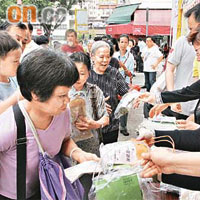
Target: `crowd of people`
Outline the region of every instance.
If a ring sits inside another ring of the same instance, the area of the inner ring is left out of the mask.
[[[199,142],[200,124],[199,103],[193,100],[199,99],[199,90],[200,50],[200,3],[185,13],[190,31],[189,35],[179,38],[168,57],[164,78],[165,86],[161,92],[156,80],[158,67],[167,55],[161,52],[153,37],[147,36],[146,43],[140,38],[136,40],[125,34],[121,35],[117,40],[107,35],[88,40],[87,51],[78,43],[76,30],[68,29],[65,34],[66,44],[54,43],[54,47],[49,46],[49,38],[46,36],[32,37],[33,27],[30,23],[26,24],[22,23],[15,24],[3,23],[0,27],[0,121],[1,128],[0,139],[0,199],[16,199],[17,195],[16,186],[17,182],[16,167],[17,160],[16,155],[17,128],[13,108],[17,103],[24,108],[28,114],[36,129],[41,144],[47,154],[53,159],[60,152],[80,163],[89,160],[99,161],[99,149],[100,143],[106,144],[117,142],[120,133],[128,137],[127,122],[128,113],[118,119],[113,115],[122,96],[134,89],[134,78],[137,72],[144,72],[146,93],[141,95],[135,105],[140,101],[144,101],[144,117],[153,116],[161,112],[169,116],[174,116],[181,120],[177,121],[179,130],[171,131],[160,131],[150,132],[146,130],[139,136],[138,140],[153,140],[156,136],[168,135],[172,137],[175,143],[176,149],[183,150],[191,152],[177,154],[162,147],[169,147],[168,143],[156,144],[159,148],[142,155],[144,160],[144,169],[141,175],[146,178],[156,174],[161,175],[161,181],[182,187],[196,190],[200,190],[199,177]],[[26,167],[27,171],[26,176],[27,189],[26,194],[27,199],[39,199],[39,174],[38,170],[39,160],[39,148],[26,118],[26,131],[27,161]],[[78,116],[74,122],[71,121],[69,102],[76,96],[81,96],[85,101],[87,115]],[[83,176],[81,180],[85,189],[84,199],[88,199],[88,194],[92,180],[92,176]],[[92,136],[83,140],[74,142],[74,138],[77,132],[90,131]],[[180,101],[184,102],[189,101],[185,104],[179,104]],[[194,62],[194,74],[192,67]]]
[[[127,93],[131,88],[130,80],[126,80],[126,74],[121,69],[120,62],[124,62],[124,71],[129,73],[129,79],[134,76],[135,60],[133,55],[128,49],[129,37],[126,35],[122,36],[119,43],[120,54],[116,57],[112,54],[117,54],[111,41],[101,38],[97,41],[92,40],[88,42],[88,51],[84,52],[83,48],[77,43],[77,33],[72,29],[66,30],[66,44],[57,46],[53,48],[48,45],[49,40],[46,36],[32,37],[33,27],[30,23],[26,24],[21,23],[15,24],[10,24],[6,22],[1,25],[0,38],[1,38],[0,67],[0,84],[1,88],[0,99],[0,122],[3,128],[1,132],[0,141],[0,157],[1,161],[0,170],[0,199],[16,199],[17,192],[16,187],[17,177],[16,170],[17,166],[16,150],[17,131],[13,108],[17,103],[25,109],[29,116],[37,132],[39,140],[46,153],[51,157],[55,157],[60,151],[65,155],[80,163],[89,160],[98,160],[100,142],[106,144],[118,141],[119,127],[119,120],[115,118],[114,113],[119,101],[119,97]],[[25,118],[26,131],[27,167],[26,183],[27,183],[26,197],[30,199],[35,199],[40,198],[38,193],[39,183],[38,164],[39,166],[39,150],[33,134]],[[70,98],[76,94],[80,94],[84,95],[86,104],[87,116],[80,117],[73,124],[70,120],[71,117],[68,105]],[[92,131],[92,137],[76,142],[72,141],[76,131]],[[81,180],[82,183],[86,182],[85,189],[85,200],[91,186],[92,176],[83,176]],[[125,125],[124,130],[119,130],[127,136],[127,128]],[[127,118],[123,123],[127,125]],[[126,62],[127,55],[130,61]],[[99,135],[102,135],[101,140]]]
[[[191,190],[200,190],[199,185],[199,175],[198,171],[199,161],[199,135],[200,131],[199,114],[199,102],[190,100],[199,100],[199,80],[197,80],[197,72],[199,68],[200,56],[200,4],[198,4],[186,12],[184,17],[188,18],[188,26],[190,30],[189,34],[178,39],[175,44],[173,52],[169,56],[165,75],[166,89],[162,91],[157,90],[156,92],[151,91],[143,94],[136,100],[135,104],[136,108],[139,100],[141,100],[154,106],[150,110],[149,116],[152,117],[161,113],[170,116],[175,116],[177,119],[177,130],[169,131],[165,131],[155,130],[154,132],[147,130],[143,130],[139,136],[138,140],[145,139],[148,143],[160,136],[170,136],[173,140],[175,144],[175,148],[178,150],[184,150],[184,152],[173,152],[168,142],[158,143],[154,145],[159,146],[152,151],[143,155],[145,168],[141,175],[144,177],[150,177],[157,174],[163,182]],[[180,102],[186,102],[188,103],[186,107],[182,104],[180,106]],[[176,68],[176,75],[174,81],[174,72]],[[166,112],[167,107],[170,107],[170,111]],[[194,78],[192,86],[192,78]]]

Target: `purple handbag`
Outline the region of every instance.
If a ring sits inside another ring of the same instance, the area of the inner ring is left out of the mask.
[[[76,181],[72,184],[66,177],[64,173],[64,168],[66,168],[70,167],[70,166],[66,158],[61,153],[57,155],[56,156],[56,162],[54,161],[45,154],[44,157],[40,152],[39,176],[40,181],[41,199],[44,200],[82,200],[84,195],[84,190],[81,184],[78,180]]]

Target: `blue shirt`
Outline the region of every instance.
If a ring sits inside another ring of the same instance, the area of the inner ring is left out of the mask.
[[[134,67],[135,61],[133,55],[127,50],[125,55],[123,56],[121,56],[120,51],[116,52],[114,55],[115,59],[116,58],[123,63],[126,67],[132,74],[133,76],[134,72]],[[125,79],[127,83],[130,83],[130,79],[127,75],[126,77],[124,70],[121,68],[119,68],[119,70],[122,75]]]

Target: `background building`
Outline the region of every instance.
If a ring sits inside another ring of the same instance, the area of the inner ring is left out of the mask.
[[[129,24],[129,26],[114,26],[116,27],[107,26],[107,22],[112,15],[116,8],[120,6],[126,6],[138,3],[138,9],[141,12],[136,11],[133,17],[135,17],[135,26],[137,25],[140,27],[136,27],[134,34],[138,35],[139,32],[145,33],[146,21],[145,22],[146,16],[146,9],[149,8],[150,12],[150,17],[153,16],[155,20],[167,15],[168,20],[167,23],[169,23],[170,19],[170,13],[165,10],[170,10],[172,7],[172,0],[151,0],[151,2],[148,0],[86,0],[83,2],[72,6],[71,10],[67,14],[66,21],[61,24],[57,29],[53,31],[52,37],[54,41],[55,40],[64,41],[65,30],[71,28],[75,29],[75,24],[76,20],[75,11],[78,10],[83,9],[87,10],[88,22],[88,32],[79,32],[79,37],[83,36],[83,38],[91,36],[110,34],[116,37],[122,33],[119,31],[127,31],[128,28],[130,32],[123,32],[130,34],[134,31]],[[34,35],[38,35],[43,33],[42,28],[39,24],[35,26]],[[162,14],[160,14],[156,19],[155,15],[156,9],[161,9]],[[128,13],[121,12],[123,13],[119,13],[119,19],[123,15]],[[148,30],[151,31],[150,25]],[[133,10],[132,14],[135,12]],[[132,22],[127,22],[130,23]],[[164,28],[165,24],[163,27]]]

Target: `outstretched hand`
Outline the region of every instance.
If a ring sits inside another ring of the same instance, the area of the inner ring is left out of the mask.
[[[177,125],[177,128],[181,130],[186,130],[184,129],[189,130],[195,130],[199,128],[200,128],[200,125],[196,123],[189,120],[178,120],[176,121]]]
[[[93,129],[97,129],[99,128],[99,124],[94,120],[93,119],[89,119],[86,117],[82,117],[81,115],[78,120],[75,124],[76,128],[80,130],[80,131],[84,131]]]
[[[99,162],[100,160],[99,156],[98,158],[96,154],[86,152],[80,149],[76,151],[73,153],[73,159],[80,163],[87,161],[93,160],[94,161]]]
[[[146,92],[142,94],[137,98],[135,99],[133,103],[133,107],[136,108],[139,106],[140,101],[146,102],[147,103],[154,104],[156,102],[156,98],[155,95],[148,92]]]
[[[100,158],[95,155],[97,154],[90,153],[83,151],[82,152],[80,158],[78,162],[81,163],[83,162],[92,160],[98,162],[100,161]]]
[[[171,110],[175,112],[179,112],[177,113],[182,112],[181,104],[179,103],[174,103],[169,106],[171,106]]]
[[[143,168],[143,170],[140,175],[144,178],[149,178],[155,175],[156,174],[162,173],[169,174],[174,173],[175,171],[174,167],[171,165],[170,160],[172,157],[174,153],[169,149],[161,147],[155,147],[154,150],[151,151],[147,153],[143,153],[142,155],[143,159],[143,164],[142,162]]]
[[[152,118],[155,116],[157,116],[170,105],[166,104],[155,104],[157,105],[153,106],[153,109],[152,107],[149,113],[149,117]]]

